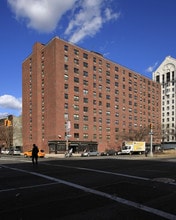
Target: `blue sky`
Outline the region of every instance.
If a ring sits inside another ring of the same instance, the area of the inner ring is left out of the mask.
[[[20,115],[22,110],[22,63],[27,56],[32,52],[32,45],[36,42],[46,43],[56,36],[68,41],[72,42],[85,49],[96,51],[103,54],[107,58],[126,67],[150,78],[152,77],[152,72],[161,64],[165,57],[169,55],[176,58],[176,15],[175,11],[176,5],[176,0],[64,0],[0,0],[0,71],[1,75],[0,92],[0,118],[7,114]]]

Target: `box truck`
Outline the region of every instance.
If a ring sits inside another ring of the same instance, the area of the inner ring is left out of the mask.
[[[121,153],[122,154],[130,154],[130,155],[134,153],[138,153],[140,154],[145,153],[146,148],[145,143],[146,142],[138,141],[125,141],[122,146]]]

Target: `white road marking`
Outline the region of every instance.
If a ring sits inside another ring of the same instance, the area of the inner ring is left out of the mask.
[[[2,192],[6,192],[18,190],[26,189],[35,188],[48,186],[53,185],[59,184],[56,182],[54,182],[52,183],[41,184],[29,186],[20,187],[12,188],[4,189],[0,190],[0,194]]]
[[[74,169],[83,170],[94,172],[107,174],[112,175],[125,177],[135,179],[146,181],[155,181],[155,179],[152,179],[143,177],[130,175],[128,174],[118,173],[107,171],[100,170],[87,168],[81,167],[66,166],[64,165],[55,165],[47,163],[43,163],[43,164],[52,166],[56,166]],[[172,181],[173,182],[162,182],[166,184],[176,185],[176,182]]]
[[[25,170],[16,168],[9,167],[5,165],[2,165],[2,167],[20,172],[21,172],[37,176],[48,180],[53,181],[57,183],[63,184],[77,189],[82,190],[88,193],[92,193],[92,194],[107,198],[117,202],[120,203],[130,206],[134,207],[134,208],[142,210],[165,218],[171,220],[176,220],[176,215],[171,214],[154,208],[150,207],[128,200],[106,193],[96,190],[77,184],[60,179],[49,176],[42,174]]]

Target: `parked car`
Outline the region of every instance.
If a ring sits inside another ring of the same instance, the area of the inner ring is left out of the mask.
[[[8,148],[4,148],[1,150],[1,154],[9,154],[9,149]]]
[[[82,153],[81,156],[84,157],[94,156],[98,156],[99,154],[99,152],[97,151],[86,151]]]
[[[19,149],[13,148],[9,150],[9,154],[12,155],[21,155],[21,151]]]
[[[38,157],[42,158],[45,157],[45,153],[44,150],[40,149],[39,148]],[[32,150],[30,150],[25,152],[24,153],[24,157],[32,157]]]
[[[106,150],[106,151],[101,153],[100,155],[103,156],[109,156],[114,155],[118,155],[118,151],[117,151],[113,149],[108,149],[110,150]]]

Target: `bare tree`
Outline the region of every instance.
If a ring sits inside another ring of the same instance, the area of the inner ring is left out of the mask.
[[[149,128],[143,127],[145,128],[141,128],[137,130],[135,129],[130,129],[129,131],[125,132],[122,133],[121,136],[123,140],[128,140],[135,141],[133,140],[138,141],[144,141],[149,134]]]
[[[9,147],[13,145],[13,127],[11,126],[0,126],[0,142],[2,146]]]
[[[133,141],[144,141],[148,143],[150,142],[150,136],[151,128],[146,126],[147,127],[142,127],[139,129],[130,129],[129,131],[125,132],[121,132],[121,136],[122,140],[128,141],[126,140]],[[153,140],[155,144],[160,143],[161,141],[161,128],[159,127],[153,127],[152,130]]]

